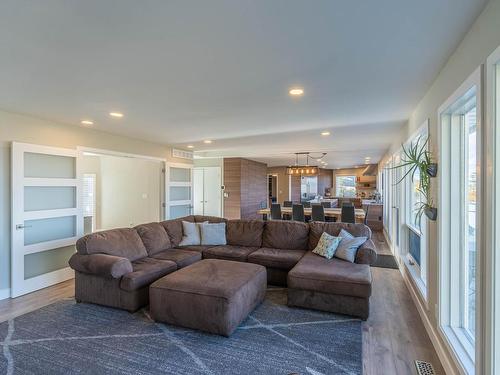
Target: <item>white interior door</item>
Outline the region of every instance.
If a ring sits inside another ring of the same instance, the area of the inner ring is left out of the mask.
[[[166,219],[174,219],[180,217],[191,215],[193,212],[193,196],[192,192],[193,184],[193,169],[192,165],[179,163],[167,163],[166,168],[166,215]]]
[[[215,216],[222,216],[221,207],[222,200],[221,195],[221,167],[208,167],[204,169],[204,215]]]
[[[202,167],[193,169],[193,189],[194,213],[199,215],[222,216],[222,210],[221,206],[222,202],[221,191],[221,167]]]
[[[205,207],[204,200],[205,200],[204,193],[204,168],[193,168],[193,199],[194,215],[204,215],[204,205]]]
[[[66,280],[74,277],[74,273],[68,266],[69,257],[75,252],[74,244],[83,233],[83,219],[80,194],[81,184],[77,176],[77,151],[73,150],[13,142],[12,147],[12,228],[11,263],[11,296],[16,297]]]

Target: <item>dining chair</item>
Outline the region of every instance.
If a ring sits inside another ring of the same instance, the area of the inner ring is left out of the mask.
[[[293,206],[293,202],[291,201],[284,201],[283,203],[283,207],[291,207]]]
[[[323,201],[322,203],[321,201],[321,206],[325,208],[331,208],[331,202],[329,201]]]
[[[282,220],[281,205],[278,203],[273,203],[271,206],[271,219],[274,220]]]
[[[300,204],[293,204],[292,209],[292,220],[296,221],[305,222],[304,205]]]
[[[343,205],[341,211],[341,222],[348,223],[355,223],[355,210],[354,205],[346,206],[348,205]]]
[[[321,204],[314,204],[310,207],[312,207],[311,217],[312,221],[326,221],[325,216],[324,210],[324,206]]]

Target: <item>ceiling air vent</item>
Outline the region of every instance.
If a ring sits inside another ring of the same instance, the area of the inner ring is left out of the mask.
[[[188,151],[177,149],[173,148],[175,149],[172,149],[172,155],[173,157],[186,159],[193,160],[193,153],[192,151]]]

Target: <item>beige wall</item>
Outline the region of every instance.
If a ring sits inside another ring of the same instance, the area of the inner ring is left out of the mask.
[[[487,5],[465,37],[439,74],[426,94],[421,100],[411,115],[405,131],[400,140],[394,143],[379,165],[381,168],[393,153],[400,148],[401,142],[405,140],[428,119],[430,120],[429,130],[430,138],[430,149],[437,158],[440,150],[437,143],[438,123],[438,108],[474,71],[481,64],[485,63],[487,58],[500,44],[500,0],[491,0]],[[433,329],[437,332],[436,308],[438,301],[438,235],[436,222],[429,222],[428,227],[428,239],[427,243],[428,251],[428,303],[429,309],[424,312]],[[437,202],[437,179],[433,179],[431,189],[432,198]],[[443,341],[440,337],[438,342],[442,345]],[[447,357],[451,358],[450,354],[446,351]]]
[[[104,156],[101,159],[101,179],[100,188],[101,192],[100,211],[100,229],[109,229],[119,227],[132,227],[142,223],[160,220],[160,191],[162,163],[145,159]]]
[[[183,159],[176,160],[171,157],[171,149],[165,145],[142,141],[77,126],[66,125],[23,115],[0,111],[0,296],[5,295],[6,291],[10,286],[10,233],[11,229],[10,214],[11,199],[10,188],[10,145],[12,141],[22,142],[68,148],[74,148],[81,146],[104,149],[121,152],[138,154],[164,158],[171,161],[187,162]]]

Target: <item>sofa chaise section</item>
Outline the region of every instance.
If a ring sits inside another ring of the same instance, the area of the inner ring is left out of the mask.
[[[371,239],[371,230],[366,226],[358,224],[310,222],[309,245],[310,250],[315,248],[323,231],[337,237],[342,229],[358,237],[367,237],[367,240],[357,251],[354,263],[335,258],[327,259],[309,251],[288,274],[287,278],[288,290],[288,305],[292,306],[309,308],[326,311],[356,316],[366,320],[369,314],[369,303],[372,281],[370,266],[376,259],[376,249]]]

